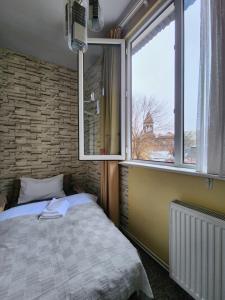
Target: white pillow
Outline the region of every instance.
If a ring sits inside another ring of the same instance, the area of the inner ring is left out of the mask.
[[[66,196],[63,190],[63,174],[49,178],[43,179],[37,179],[23,177],[21,179],[20,177],[21,185],[18,201],[18,204],[24,203],[35,200],[49,199],[54,198],[59,198],[64,197]]]

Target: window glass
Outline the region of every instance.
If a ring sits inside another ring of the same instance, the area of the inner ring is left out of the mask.
[[[90,44],[84,56],[83,89],[83,100],[84,140],[84,155],[121,155],[121,107],[121,45],[103,44]]]
[[[174,109],[175,97],[174,88],[175,66],[175,49],[174,51],[175,36],[174,5],[171,5],[132,43],[132,159],[174,163]]]
[[[200,51],[200,0],[184,0],[184,68],[184,163],[189,164],[196,164],[196,133],[197,115],[197,111],[199,80]]]

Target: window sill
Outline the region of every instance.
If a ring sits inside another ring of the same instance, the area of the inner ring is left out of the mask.
[[[123,161],[119,163],[120,165],[128,167],[136,167],[147,168],[155,170],[169,172],[181,174],[194,176],[208,178],[221,180],[225,181],[225,177],[220,177],[217,175],[202,173],[199,172],[194,169],[188,168],[171,166],[165,165],[161,165],[144,162],[134,161]]]

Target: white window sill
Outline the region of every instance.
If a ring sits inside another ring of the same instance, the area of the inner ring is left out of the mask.
[[[120,165],[128,167],[136,167],[147,168],[155,170],[169,172],[187,175],[202,177],[216,179],[221,180],[225,180],[225,177],[220,177],[217,175],[202,173],[199,172],[194,169],[190,168],[179,167],[173,166],[164,165],[148,163],[149,162],[135,161],[130,161],[126,160],[128,161],[123,161],[119,163]]]

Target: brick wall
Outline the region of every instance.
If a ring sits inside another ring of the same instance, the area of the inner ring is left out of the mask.
[[[61,173],[73,173],[75,181],[82,182],[86,182],[85,178],[88,168],[88,163],[78,161],[78,107],[77,84],[77,73],[71,70],[18,54],[5,49],[0,49],[0,154],[0,192],[10,190],[14,178],[21,176],[29,176],[40,178],[55,175]]]
[[[72,173],[75,181],[85,186],[87,191],[98,194],[100,189],[100,162],[83,162],[78,160],[78,105],[77,82],[77,73],[62,67],[51,64],[4,49],[0,49],[0,192],[11,190],[13,180],[21,176],[31,176],[35,178],[42,178],[55,175],[62,173]],[[121,197],[121,222],[124,228],[127,223],[127,168],[121,167],[120,170],[121,188],[120,193]]]
[[[88,171],[87,172],[88,176],[88,180],[87,184],[88,190],[92,193],[99,195],[100,193],[100,178],[101,174],[100,172],[101,162],[99,161],[89,161],[87,167]]]
[[[128,171],[129,171],[128,167],[122,166],[119,167],[120,175],[120,224],[122,228],[126,229],[128,226]]]

